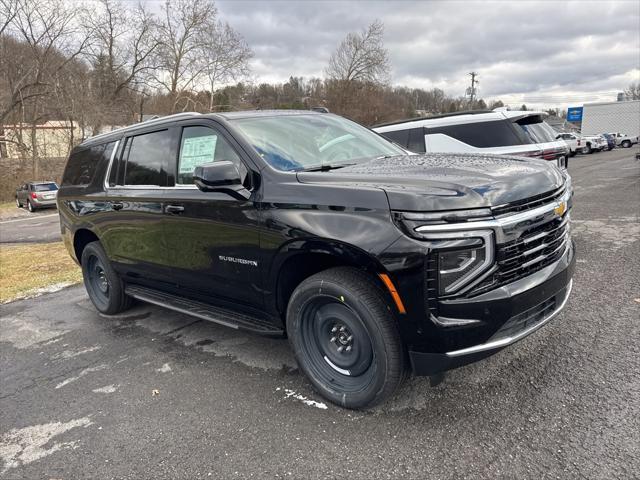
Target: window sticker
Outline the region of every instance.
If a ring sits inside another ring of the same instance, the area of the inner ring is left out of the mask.
[[[197,166],[214,161],[214,156],[217,140],[217,135],[207,135],[198,137],[184,138],[182,146],[180,156],[179,174],[191,174]]]

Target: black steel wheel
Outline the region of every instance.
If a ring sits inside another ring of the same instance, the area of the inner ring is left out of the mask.
[[[120,278],[113,269],[104,251],[99,242],[91,242],[83,249],[81,262],[84,282],[88,294],[92,302],[98,311],[105,314],[115,314],[127,309],[131,303],[131,299],[124,292],[124,285]]]
[[[404,353],[395,318],[384,292],[369,275],[352,268],[335,268],[317,274],[303,281],[295,290],[290,300],[287,315],[287,332],[299,365],[317,390],[330,401],[349,408],[364,408],[380,403],[392,395],[403,379],[405,366]]]

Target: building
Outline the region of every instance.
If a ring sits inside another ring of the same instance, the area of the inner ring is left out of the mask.
[[[66,157],[72,144],[76,144],[81,140],[82,133],[77,124],[59,120],[52,120],[35,126],[35,144],[37,155],[41,157]],[[33,155],[32,134],[33,125],[26,123],[11,125],[4,125],[0,127],[0,158],[14,158],[29,157]]]
[[[634,136],[640,134],[640,100],[628,101],[584,104],[582,118],[582,133],[588,135],[614,132],[618,132]]]

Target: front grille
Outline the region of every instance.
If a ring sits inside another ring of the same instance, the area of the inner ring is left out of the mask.
[[[558,189],[541,194],[518,201],[510,203],[506,205],[499,206],[492,208],[492,213],[496,216],[521,212],[535,208],[558,200],[565,192],[566,185],[559,188]]]
[[[491,337],[490,341],[498,340],[507,337],[513,337],[521,332],[530,328],[543,321],[551,315],[562,302],[567,293],[566,287],[555,295],[540,303],[528,309],[523,312],[512,317]]]
[[[496,260],[496,266],[493,272],[471,291],[474,295],[512,282],[528,276],[557,261],[563,256],[569,244],[570,217],[568,212],[562,217],[556,218],[548,222],[525,231],[518,239],[507,243],[497,245]]]

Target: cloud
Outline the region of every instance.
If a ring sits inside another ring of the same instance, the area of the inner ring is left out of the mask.
[[[439,87],[452,95],[462,95],[468,83],[467,71],[479,71],[480,95],[486,98],[510,97],[546,99],[559,104],[564,91],[572,99],[581,94],[587,102],[606,95],[612,98],[632,81],[640,79],[640,3],[636,2],[470,2],[375,2],[255,1],[219,0],[217,4],[222,17],[244,36],[254,50],[253,73],[258,81],[282,82],[293,76],[321,76],[332,52],[348,32],[362,29],[377,17],[385,23],[385,42],[392,62],[394,84],[428,88]]]

